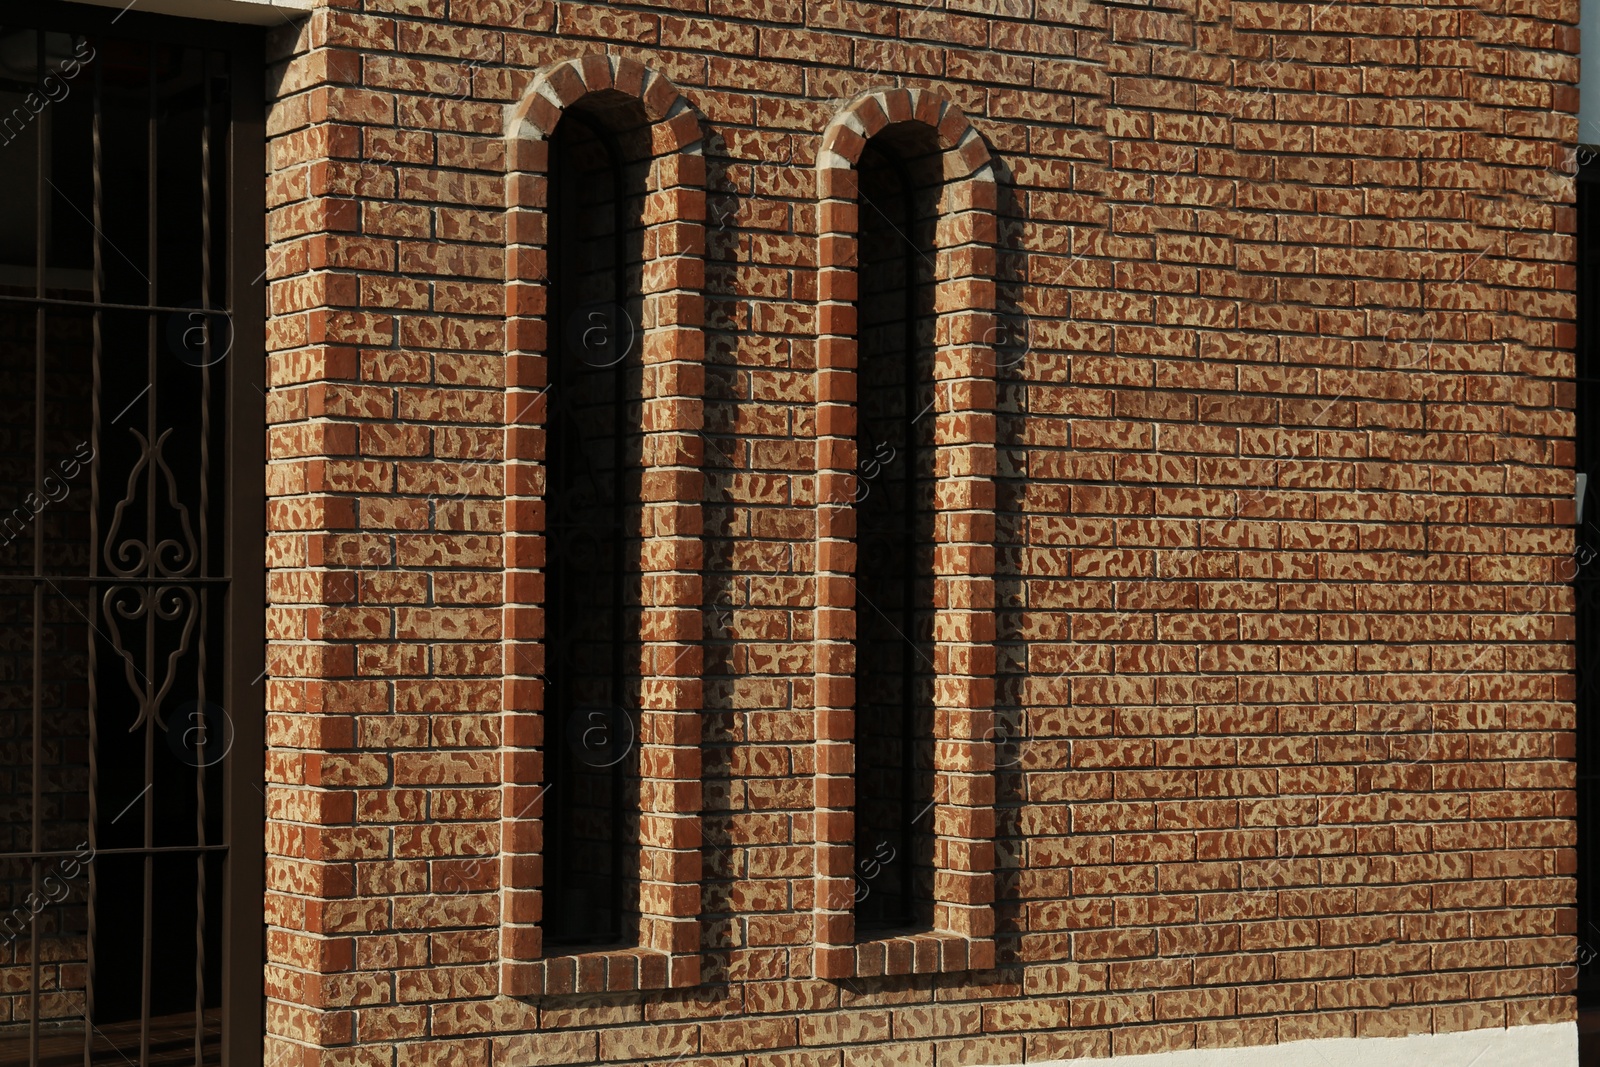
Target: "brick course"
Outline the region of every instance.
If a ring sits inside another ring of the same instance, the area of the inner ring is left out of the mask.
[[[941,6],[778,0],[619,6],[515,0],[344,0],[273,36],[269,89],[269,1063],[372,1065],[993,1063],[1334,1036],[1444,1031],[1573,1018],[1572,388],[1576,3],[1441,6],[1181,2],[1155,7],[1031,0]],[[546,957],[539,934],[543,419],[543,139],[583,92],[608,88],[640,100],[654,125],[649,203],[646,608],[647,934],[636,952]],[[946,173],[939,251],[939,750],[942,934],[858,944],[849,921],[852,574],[854,161],[865,133],[907,115],[938,129]]]

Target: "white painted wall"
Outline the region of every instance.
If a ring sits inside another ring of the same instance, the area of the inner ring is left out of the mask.
[[[1506,1030],[1478,1030],[1452,1034],[1378,1038],[1325,1039],[1232,1049],[1203,1049],[1102,1059],[1083,1059],[1035,1064],[1030,1067],[1578,1067],[1578,1035],[1576,1023],[1521,1026]],[[1600,0],[1583,0],[1586,7]]]

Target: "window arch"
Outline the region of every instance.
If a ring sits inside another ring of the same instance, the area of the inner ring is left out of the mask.
[[[816,972],[823,977],[924,972],[989,966],[993,959],[993,771],[995,381],[992,345],[997,192],[987,148],[957,107],[930,90],[887,89],[865,94],[828,126],[819,155],[818,508],[816,663],[817,814]]]
[[[703,385],[704,168],[698,118],[668,80],[630,60],[594,55],[543,70],[510,116],[508,140],[505,579],[501,879],[501,992],[510,995],[658,988],[698,982],[700,619],[700,426]]]

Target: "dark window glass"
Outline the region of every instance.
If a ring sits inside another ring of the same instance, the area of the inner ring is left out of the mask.
[[[860,195],[858,337],[857,665],[856,910],[858,926],[868,930],[929,926],[932,922],[934,755],[933,637],[935,481],[934,349],[935,345],[935,230],[941,182],[941,159],[931,130],[900,123],[869,141],[859,167]]]
[[[552,139],[550,171],[550,392],[548,400],[546,522],[548,552],[545,846],[543,928],[548,946],[633,944],[638,934],[638,724],[640,657],[640,450],[642,217],[649,158],[649,125],[639,104],[620,94],[602,93],[584,99],[564,114]]]

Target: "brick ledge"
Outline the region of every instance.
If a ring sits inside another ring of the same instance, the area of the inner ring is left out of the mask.
[[[857,978],[932,973],[952,973],[993,968],[995,958],[995,943],[992,937],[974,937],[953,932],[936,930],[894,935],[844,946],[818,945],[814,949],[816,977],[831,979]]]
[[[595,951],[528,961],[506,961],[501,964],[501,986],[505,995],[527,997],[642,991],[689,987],[700,984],[700,958],[698,953],[671,953],[646,947]]]

